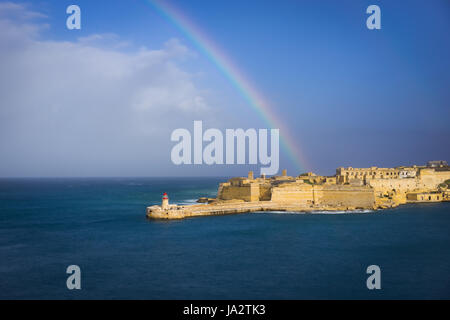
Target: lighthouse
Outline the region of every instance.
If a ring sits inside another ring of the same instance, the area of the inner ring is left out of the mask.
[[[162,202],[162,206],[161,206],[163,210],[165,210],[169,208],[169,201],[168,196],[166,192],[163,193]]]

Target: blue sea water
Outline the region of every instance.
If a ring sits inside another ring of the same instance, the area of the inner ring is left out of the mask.
[[[0,179],[0,299],[279,299],[450,299],[450,203],[409,205],[390,210],[363,213],[321,214],[256,213],[193,218],[177,221],[152,221],[145,218],[145,206],[159,203],[162,193],[167,191],[173,203],[189,203],[201,196],[215,196],[218,184],[223,178],[94,178],[88,179]],[[66,285],[66,267],[73,264],[81,267],[81,290],[67,290]],[[368,290],[366,286],[366,267],[374,264],[381,267],[381,290]]]

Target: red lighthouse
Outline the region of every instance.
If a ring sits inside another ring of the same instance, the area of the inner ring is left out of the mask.
[[[162,207],[163,211],[164,209],[168,209],[169,207],[169,200],[168,196],[166,192],[163,193],[162,202]]]

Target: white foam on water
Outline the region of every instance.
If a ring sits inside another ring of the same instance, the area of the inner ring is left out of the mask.
[[[282,214],[305,214],[308,212],[300,211],[293,212],[291,211],[262,211],[265,212],[269,213]]]
[[[312,211],[311,214],[343,214],[360,213],[367,213],[374,212],[374,210],[348,210],[330,211],[323,210],[321,211]]]
[[[199,199],[186,199],[184,200],[183,200],[177,203],[179,205],[184,205],[201,204],[205,204],[203,203],[197,203],[197,200]]]
[[[316,214],[331,215],[342,214],[363,213],[368,213],[375,212],[375,210],[362,209],[360,210],[344,210],[334,211],[328,210],[330,211],[325,210],[311,211],[300,211],[296,212],[282,211],[266,211],[270,213],[283,214]]]

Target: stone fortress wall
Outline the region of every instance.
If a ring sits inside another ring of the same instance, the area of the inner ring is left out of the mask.
[[[389,207],[408,202],[425,202],[445,200],[445,188],[441,184],[450,179],[450,168],[445,161],[431,161],[425,166],[418,166],[387,168],[372,167],[368,168],[337,167],[336,176],[318,176],[311,172],[294,177],[289,177],[284,169],[282,175],[269,178],[264,177],[254,178],[252,171],[247,177],[233,178],[219,186],[217,200],[269,201],[307,206],[336,206],[354,208],[383,207]]]

